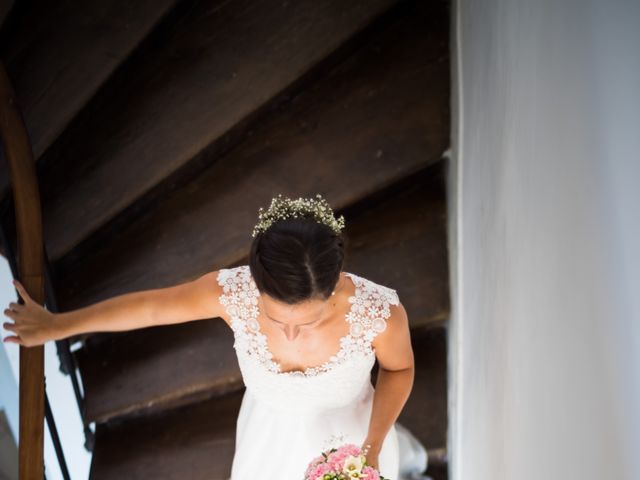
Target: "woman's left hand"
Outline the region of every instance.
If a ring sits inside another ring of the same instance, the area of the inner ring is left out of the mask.
[[[377,470],[379,470],[379,461],[378,456],[379,458],[380,449],[375,446],[371,446],[365,454],[366,461],[369,466],[371,466]],[[361,448],[366,449],[367,442],[365,442]]]
[[[379,463],[378,456],[380,456],[376,453],[370,452],[370,453],[366,455],[367,463],[370,466],[377,470],[379,470]]]

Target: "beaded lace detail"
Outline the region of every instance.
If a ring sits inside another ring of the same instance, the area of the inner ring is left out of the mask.
[[[260,312],[258,307],[259,291],[251,275],[249,265],[244,265],[220,270],[216,280],[224,288],[219,300],[229,315],[236,342],[235,347],[259,363],[268,371],[281,376],[314,376],[328,372],[338,365],[355,356],[362,355],[373,355],[374,351],[371,342],[376,335],[386,329],[386,321],[390,315],[390,305],[399,305],[399,300],[396,290],[376,283],[352,273],[345,272],[352,280],[355,285],[355,293],[347,299],[352,306],[344,318],[350,323],[350,332],[340,339],[340,349],[327,361],[321,365],[309,367],[304,370],[282,371],[281,365],[274,360],[267,343],[267,337],[261,332],[257,318]]]

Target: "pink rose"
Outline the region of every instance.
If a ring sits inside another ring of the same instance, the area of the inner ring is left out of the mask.
[[[362,469],[363,473],[367,475],[367,480],[379,480],[380,478],[377,470],[370,466],[366,466]]]
[[[321,479],[325,473],[331,473],[331,467],[326,463],[321,463],[312,468],[310,473],[307,477],[311,480]]]

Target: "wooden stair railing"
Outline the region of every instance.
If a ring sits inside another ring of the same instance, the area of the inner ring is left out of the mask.
[[[19,279],[30,296],[38,303],[44,304],[44,251],[40,196],[34,158],[25,124],[18,109],[16,97],[4,65],[0,61],[0,136],[9,170],[15,208],[17,244],[17,263]],[[44,418],[45,414],[44,345],[28,347],[20,345],[19,377],[19,480],[42,480],[44,476]]]

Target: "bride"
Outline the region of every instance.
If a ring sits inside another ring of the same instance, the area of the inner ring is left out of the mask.
[[[391,480],[420,478],[427,465],[426,449],[397,419],[412,390],[414,375],[414,361],[407,314],[394,289],[342,270],[345,256],[343,237],[344,217],[336,218],[323,197],[291,199],[278,194],[266,211],[260,207],[248,264],[216,270],[180,285],[123,294],[71,312],[51,313],[32,300],[19,281],[13,281],[25,304],[10,303],[4,313],[14,321],[2,325],[15,334],[3,340],[31,346],[87,332],[127,330],[218,317],[232,328],[239,367],[246,387],[237,419],[235,450],[229,480],[247,480],[259,477],[303,480],[306,464],[328,448],[351,442],[366,449],[367,462]],[[371,382],[371,370],[377,358],[379,368],[375,389]]]

